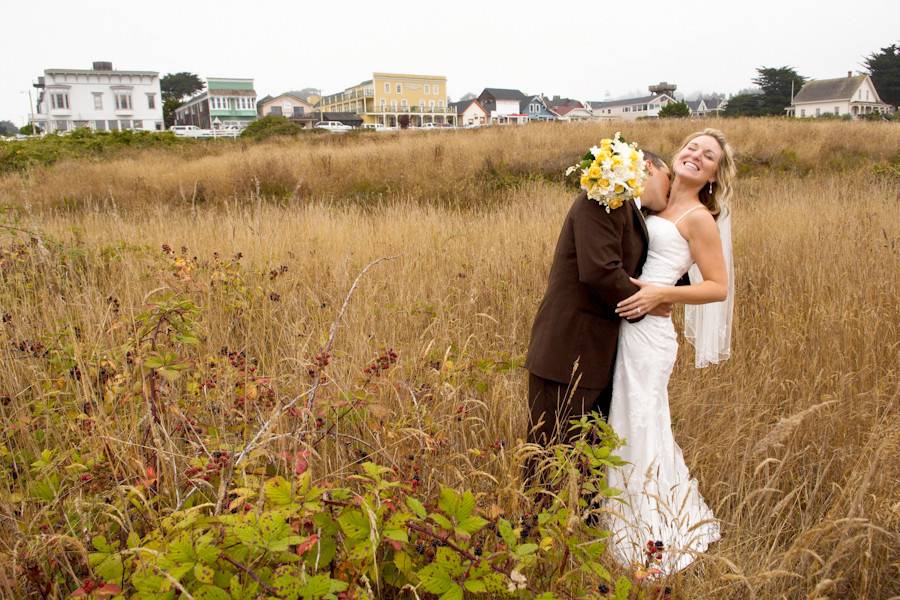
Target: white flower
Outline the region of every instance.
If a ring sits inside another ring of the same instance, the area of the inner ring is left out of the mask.
[[[512,593],[518,590],[524,589],[526,588],[527,580],[525,576],[521,573],[514,569],[510,574],[510,581],[508,584],[508,591]]]
[[[590,150],[591,154],[596,158],[601,151],[601,148],[595,145],[590,148]]]
[[[565,174],[567,177],[569,176],[578,169],[578,165],[572,165],[566,169]]]

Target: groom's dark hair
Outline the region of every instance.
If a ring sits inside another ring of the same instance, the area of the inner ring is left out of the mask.
[[[667,162],[654,152],[646,150],[642,150],[645,160],[649,160],[655,167],[660,168],[668,168]]]

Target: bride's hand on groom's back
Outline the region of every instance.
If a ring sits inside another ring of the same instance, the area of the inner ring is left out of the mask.
[[[639,291],[617,304],[616,313],[621,317],[628,319],[634,319],[648,314],[667,317],[671,315],[672,305],[666,295],[667,287],[654,285],[631,277],[630,281],[639,287]]]

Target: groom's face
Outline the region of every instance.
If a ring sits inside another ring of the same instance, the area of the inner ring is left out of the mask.
[[[654,212],[658,212],[664,209],[667,205],[670,186],[670,176],[669,169],[664,163],[660,166],[655,165],[652,161],[647,161],[648,178],[645,181],[644,190],[641,196],[641,206],[645,207]]]

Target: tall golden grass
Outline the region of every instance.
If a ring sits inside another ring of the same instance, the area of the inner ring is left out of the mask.
[[[0,592],[11,598],[33,593],[21,568],[56,548],[83,548],[104,507],[127,493],[122,484],[144,478],[145,410],[141,403],[99,398],[88,357],[129,340],[129,325],[154,289],[178,289],[202,306],[199,360],[226,347],[254,358],[280,394],[299,393],[308,383],[307,370],[358,271],[378,257],[395,257],[372,268],[361,282],[338,329],[331,378],[339,384],[362,370],[381,348],[393,347],[401,356],[395,373],[373,393],[383,419],[340,426],[312,464],[317,477],[340,478],[362,454],[403,467],[418,462],[426,485],[470,485],[510,511],[521,508],[520,460],[514,449],[526,429],[525,372],[507,365],[522,361],[561,222],[574,194],[556,176],[598,137],[620,128],[625,136],[667,155],[684,135],[709,123],[671,121],[630,124],[544,125],[480,131],[225,146],[214,153],[169,155],[155,152],[100,162],[74,161],[0,180],[0,197],[19,218],[10,234],[27,241],[22,252],[4,244],[0,307],[8,316],[0,330],[3,435],[0,452]],[[733,359],[719,366],[695,370],[690,347],[683,345],[670,389],[675,434],[705,497],[723,523],[724,537],[687,572],[672,580],[675,598],[888,598],[900,595],[900,460],[898,385],[898,275],[900,127],[888,124],[718,121],[740,153],[742,170],[734,204],[737,301]],[[16,461],[48,449],[102,459],[118,480],[97,492],[72,484],[44,503],[28,495],[34,473]],[[181,398],[165,409],[169,419],[186,414],[234,447],[267,417],[265,409],[234,411],[233,393],[223,386],[199,399]],[[67,346],[87,377],[61,381],[49,362],[21,349],[22,340]],[[228,258],[240,252],[240,286],[212,286],[213,252]],[[175,506],[174,491],[165,489],[149,513],[161,517]],[[188,270],[158,251],[163,244],[185,249]],[[172,463],[187,461],[193,447],[179,446]],[[330,387],[322,398],[338,402],[341,391]],[[110,508],[105,518],[132,519]]]

